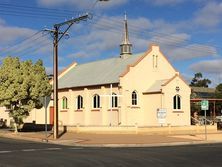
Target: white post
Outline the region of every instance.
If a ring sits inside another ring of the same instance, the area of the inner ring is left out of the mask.
[[[45,114],[45,141],[48,142],[48,139],[47,134],[48,136],[47,131],[47,99],[45,95],[44,100]]]
[[[110,123],[109,124],[111,127],[111,122],[112,108],[112,104],[113,100],[112,102],[113,97],[112,92],[112,84],[110,84],[110,110],[109,119]]]
[[[123,96],[118,94],[114,95],[112,94],[113,92],[113,87],[111,83],[110,85],[110,94],[106,95],[99,95],[102,97],[109,97],[110,105],[110,110],[109,119],[108,119],[110,123],[109,124],[111,127],[111,121],[112,107],[112,98],[114,97],[118,97],[116,98]]]
[[[206,113],[206,109],[204,113],[205,117],[205,140],[207,140],[207,127],[206,122],[207,124]]]

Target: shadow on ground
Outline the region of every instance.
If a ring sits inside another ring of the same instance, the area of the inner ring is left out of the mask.
[[[29,123],[24,123],[23,127],[20,129],[18,130],[21,132],[36,132],[45,131],[45,124],[41,124]],[[48,124],[47,125],[47,131],[51,131],[53,126]]]

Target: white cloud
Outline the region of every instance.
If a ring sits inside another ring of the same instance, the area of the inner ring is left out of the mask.
[[[0,20],[0,24],[1,26],[5,25],[6,21],[5,23],[5,19],[4,21],[1,17]]]
[[[97,0],[38,0],[39,5],[49,7],[56,7],[60,6],[73,7],[80,9],[89,9],[93,7],[96,1]],[[94,7],[101,8],[110,8],[115,6],[115,7],[126,3],[129,0],[110,0],[112,1],[104,2],[97,2],[96,6]]]
[[[37,33],[37,30],[28,28],[14,26],[10,26],[2,19],[0,19],[0,37],[1,35],[0,42],[0,57],[3,58],[8,55],[13,56],[18,56],[22,58],[29,59],[31,59],[30,55],[31,56],[37,56],[32,59],[37,59],[38,57],[44,60],[45,60],[49,59],[47,58],[52,55],[52,42],[49,38],[49,35],[45,36],[41,33],[42,32]]]
[[[203,74],[204,78],[207,78],[211,80],[212,82],[211,86],[214,87],[218,85],[220,83],[222,83],[222,68],[221,63],[222,65],[222,59],[217,59],[213,60],[207,60],[196,63],[191,65],[189,68],[191,70],[195,73],[200,72]]]
[[[178,61],[181,60],[197,58],[211,56],[217,56],[217,52],[216,48],[207,45],[199,44],[188,44],[191,37],[188,33],[178,33],[177,27],[181,27],[181,23],[175,24],[169,24],[163,20],[159,20],[151,21],[146,18],[136,18],[132,19],[128,18],[129,30],[129,36],[130,40],[133,45],[133,53],[145,51],[150,43],[156,43],[160,45],[162,49],[169,59]],[[112,17],[104,16],[104,17],[97,19],[91,26],[88,33],[81,35],[81,36],[70,39],[68,43],[72,45],[78,44],[79,48],[76,47],[77,51],[67,56],[69,58],[88,57],[101,55],[104,52],[111,52],[118,49],[119,45],[122,41],[123,35],[123,17],[118,16],[116,17]]]
[[[8,26],[3,24],[4,25],[0,25],[0,33],[1,39],[0,37],[0,42],[1,46],[3,44],[11,43],[17,40],[18,39],[22,38],[27,37],[30,35],[35,33],[36,31],[32,29],[27,28],[15,27]]]
[[[90,56],[90,55],[83,51],[81,51],[79,52],[70,54],[65,57],[72,59],[87,57]]]
[[[216,57],[218,55],[217,50],[215,47],[207,45],[201,44],[190,44],[189,41],[191,37],[189,34],[183,33],[178,33],[170,30],[169,33],[165,32],[166,33],[154,34],[154,36],[149,40],[152,42],[159,44],[164,52],[168,58],[174,61],[186,60],[196,58],[212,56]]]
[[[101,54],[103,52],[107,52],[119,49],[119,45],[122,41],[123,37],[123,31],[124,27],[123,22],[124,17],[111,17],[105,16],[101,18],[100,18],[93,23],[89,29],[89,32],[80,36],[71,39],[67,41],[68,43],[74,45],[72,44],[79,43],[77,44],[81,47],[78,47],[78,51],[67,56],[69,58],[86,57],[97,56]],[[142,32],[144,30],[151,24],[149,20],[145,18],[138,18],[134,19],[128,19],[129,25],[136,25],[136,27],[132,28],[133,27],[129,26],[130,30],[130,40],[137,49],[146,49],[148,41],[140,38],[138,34]]]
[[[190,75],[185,73],[182,73],[181,75],[184,80],[187,84],[191,84],[190,83],[192,79],[194,77]]]
[[[217,59],[215,60],[211,60],[203,61],[193,64],[189,67],[192,71],[197,72],[211,73],[218,74],[222,74],[222,59]]]
[[[51,66],[50,67],[46,67],[45,66],[46,74],[50,75],[48,74],[53,74],[53,67]]]
[[[185,2],[185,0],[143,0],[146,2],[150,3],[154,5],[160,6],[167,5],[174,5],[179,4]]]
[[[190,44],[183,47],[175,47],[174,49],[168,50],[169,57],[173,60],[183,60],[196,58],[212,56],[217,56],[217,51],[214,47],[206,45],[196,44]]]
[[[175,32],[171,34],[163,33],[165,34],[154,34],[153,38],[150,40],[155,42],[156,40],[159,44],[169,46],[176,47],[181,44],[185,42],[186,40],[190,39],[190,36],[188,34],[184,33],[177,33]]]
[[[53,67],[52,66],[49,66],[45,67],[45,68],[47,76],[48,75],[54,74],[53,73]],[[59,73],[68,67],[60,66],[58,67]]]
[[[194,23],[195,23],[201,26],[210,27],[214,27],[221,23],[222,11],[222,2],[211,1],[211,2],[206,3],[204,7],[195,14]]]

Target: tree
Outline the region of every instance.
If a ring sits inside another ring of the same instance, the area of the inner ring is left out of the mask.
[[[23,119],[27,117],[32,109],[36,108],[38,109],[42,107],[41,101],[41,97],[48,96],[51,94],[51,85],[50,85],[46,74],[45,69],[41,60],[38,60],[34,65],[31,60],[20,62],[18,57],[12,58],[14,57],[8,57],[4,59],[2,64],[0,68],[0,106],[5,106],[10,108],[9,116],[13,118],[14,122],[15,132],[17,132],[18,126],[23,123]]]
[[[222,83],[221,83],[217,85],[215,91],[215,98],[218,99],[222,99]],[[222,102],[218,100],[218,102],[217,100],[215,104],[216,106],[215,107],[217,108],[215,109],[216,111],[216,115],[220,115],[222,110]],[[218,114],[219,111],[220,114]]]
[[[211,80],[207,79],[206,78],[202,79],[203,77],[202,73],[198,72],[199,73],[196,73],[190,84],[190,86],[201,87],[208,87],[209,85],[210,83],[211,85]]]
[[[220,98],[221,100],[222,96],[222,83],[221,83],[217,85],[215,91],[215,96],[216,98]]]

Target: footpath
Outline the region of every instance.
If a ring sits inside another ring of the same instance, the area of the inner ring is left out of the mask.
[[[197,144],[218,143],[222,143],[222,134],[221,130],[216,133],[211,133],[207,134],[207,140],[205,140],[205,134],[194,134],[172,135],[146,134],[101,134],[79,133],[69,132],[62,134],[58,139],[54,140],[51,132],[46,133],[44,132],[20,132],[17,134],[11,131],[7,130],[0,130],[0,137],[4,137],[8,138],[40,142],[47,142],[53,144],[58,144],[71,146],[92,147],[147,147],[162,146],[185,145]]]

